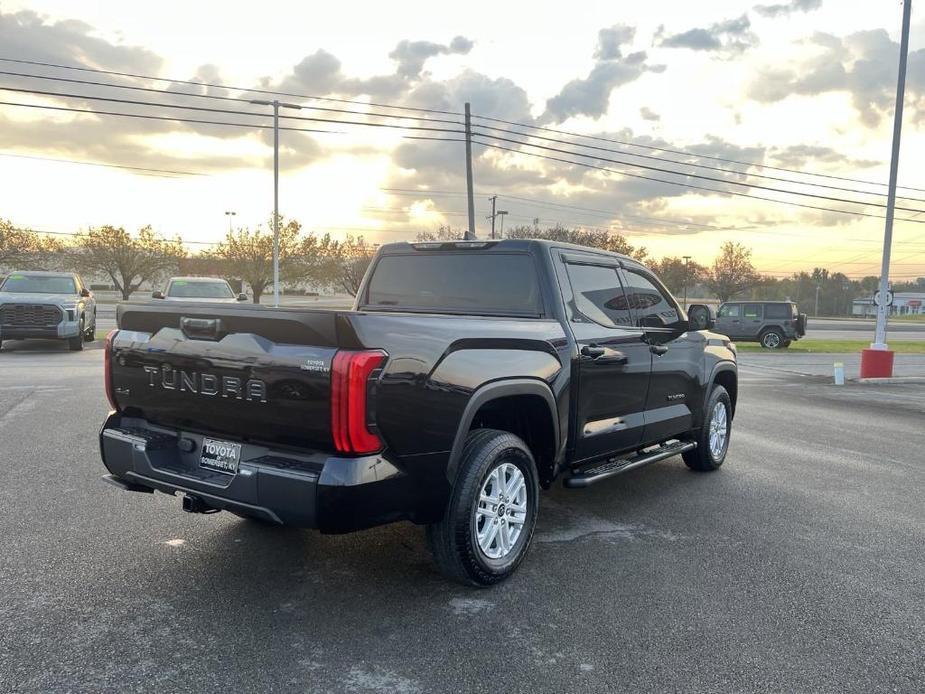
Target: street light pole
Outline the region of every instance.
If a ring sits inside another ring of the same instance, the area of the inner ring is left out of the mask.
[[[274,231],[273,258],[274,307],[279,307],[279,219],[278,198],[279,176],[279,107],[301,110],[301,105],[283,102],[275,99],[271,101],[263,100],[251,100],[250,103],[256,105],[273,106],[274,136],[274,202],[273,225]]]
[[[889,349],[886,340],[887,319],[890,308],[887,302],[889,287],[889,274],[894,210],[898,173],[898,165],[901,135],[905,80],[909,38],[912,0],[904,0],[897,87],[895,108],[891,158],[882,261],[879,288],[879,298],[875,335],[875,339],[870,349],[885,351]]]
[[[225,211],[224,214],[228,217],[229,234],[233,233],[233,228],[232,217],[236,215],[236,211]]]
[[[504,216],[508,214],[508,211],[504,210],[498,210],[496,214],[501,217],[499,229],[499,237],[503,239],[503,228]]]
[[[684,282],[683,300],[684,306],[684,310],[687,311],[687,307],[688,295],[687,296],[689,277],[689,264],[692,256],[683,256],[683,260],[685,261]]]

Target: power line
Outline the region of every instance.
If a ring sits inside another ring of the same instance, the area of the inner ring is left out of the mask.
[[[641,169],[735,186],[799,196],[835,202],[880,208],[885,209],[887,205],[880,203],[873,203],[826,195],[789,190],[765,185],[747,183],[694,173],[677,171],[671,169],[581,153],[566,149],[531,143],[525,141],[480,133],[473,133],[478,136],[529,147],[621,165]],[[896,206],[895,209],[916,213],[925,212],[925,210]],[[626,173],[621,170],[616,173]]]
[[[746,193],[720,190],[688,183],[667,180],[595,165],[521,150],[485,142],[477,142],[481,145],[518,154],[536,157],[584,167],[624,176],[715,193],[761,200],[769,202],[810,209],[859,216],[877,218],[883,218],[883,216],[862,212],[838,209],[780,200]],[[897,218],[896,221],[908,221],[914,223],[925,223],[925,220],[921,220],[905,218]]]
[[[627,146],[687,156],[692,156],[750,167],[779,171],[834,180],[838,180],[869,185],[886,186],[887,184],[880,182],[805,171],[750,162],[717,156],[641,143],[579,133],[533,125],[473,114],[472,117],[481,120],[500,123],[508,125],[555,133],[562,135],[612,143]],[[925,192],[925,188],[920,188],[905,186],[898,186],[898,188],[920,192]]]
[[[882,193],[838,186],[797,180],[790,178],[751,173],[743,171],[650,155],[635,153],[617,149],[573,142],[566,142],[560,139],[518,132],[492,126],[481,125],[477,127],[487,128],[509,134],[539,140],[611,153],[654,161],[666,164],[672,164],[747,177],[795,184],[799,185],[881,197],[886,196]],[[925,198],[921,198],[898,196],[898,198],[919,202],[925,202]],[[498,139],[505,139],[498,136],[489,134],[473,133]],[[641,166],[627,161],[626,165]]]
[[[138,100],[85,95],[72,93],[43,90],[34,90],[0,85],[0,90],[35,95],[82,99],[132,105],[151,106],[189,111],[198,111],[223,114],[251,116],[261,118],[268,118],[272,114],[256,112],[172,104]],[[382,123],[373,123],[351,120],[343,120],[305,116],[279,115],[280,119],[373,127],[377,127],[459,134],[464,131],[425,126],[401,125]]]
[[[153,76],[78,66],[4,57],[0,56],[0,62],[5,62],[86,72],[162,82],[223,89],[249,93],[284,96],[314,100],[353,104],[408,111],[460,116],[463,114],[454,111],[394,105],[350,99],[337,98],[255,88],[240,87],[208,82],[157,77]]]
[[[92,109],[84,109],[73,107],[54,106],[16,102],[0,101],[0,106],[15,106],[29,108],[113,116],[198,124],[220,125],[252,129],[273,129],[272,125],[251,124],[234,122],[183,118],[175,116],[161,116],[144,114],[103,111]],[[330,134],[347,134],[343,131],[287,127],[280,126],[279,131],[285,131]],[[451,138],[416,136],[400,136],[405,139],[428,140],[446,142],[453,142],[462,141],[458,138]]]
[[[143,172],[152,172],[176,175],[199,176],[208,176],[209,174],[198,172],[183,171],[152,168],[113,164],[109,163],[92,162],[69,159],[45,157],[30,155],[25,155],[6,152],[0,152],[0,156],[23,159],[92,166],[111,168],[124,169]]]
[[[133,85],[121,85],[97,81],[6,71],[0,71],[1,75],[79,84],[137,91],[175,96],[181,96],[249,104],[250,99],[211,94],[201,94]],[[409,116],[393,114],[383,114],[366,111],[304,105],[300,105],[301,109],[329,112],[371,116],[375,117],[417,121],[433,122],[457,125],[462,125],[461,121],[419,116]]]

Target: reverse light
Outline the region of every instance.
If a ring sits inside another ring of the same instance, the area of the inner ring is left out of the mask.
[[[112,378],[112,343],[119,330],[115,329],[108,333],[105,340],[104,353],[104,385],[106,394],[112,410],[118,410],[118,406],[116,402]]]
[[[363,351],[340,351],[335,354],[332,367],[331,408],[331,430],[337,452],[353,454],[364,454],[378,452],[384,445],[378,435],[368,429],[368,387],[371,375],[386,360],[387,354],[380,350],[365,350]]]

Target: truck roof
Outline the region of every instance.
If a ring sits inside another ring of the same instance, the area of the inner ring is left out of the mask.
[[[422,250],[426,247],[433,248],[436,243],[447,249],[456,248],[462,249],[466,248],[529,251],[533,250],[537,247],[554,248],[563,248],[580,252],[588,252],[608,256],[635,263],[639,262],[627,255],[608,251],[602,249],[546,239],[476,239],[467,241],[461,240],[441,240],[414,242],[395,242],[381,245],[380,249],[382,253],[404,252],[418,250]]]

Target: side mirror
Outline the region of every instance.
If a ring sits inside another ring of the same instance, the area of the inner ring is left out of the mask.
[[[715,328],[715,315],[712,308],[703,304],[691,304],[688,309],[688,315],[691,330],[709,330]]]
[[[157,299],[165,299],[164,295],[162,291],[157,290],[152,292],[152,298]]]
[[[237,301],[242,302],[248,301],[249,299],[248,295],[245,293],[239,293],[237,297]]]
[[[91,296],[91,292],[86,288],[82,288],[80,292],[80,296],[85,298],[89,298]]]

